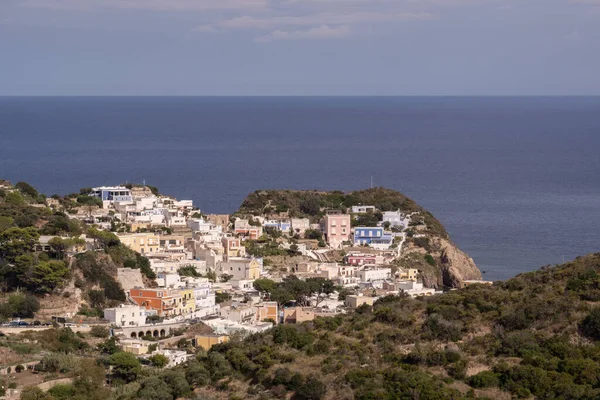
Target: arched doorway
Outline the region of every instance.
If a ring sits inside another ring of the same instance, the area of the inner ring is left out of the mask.
[[[137,337],[136,332],[132,332],[131,334],[131,338],[135,338],[134,339]]]

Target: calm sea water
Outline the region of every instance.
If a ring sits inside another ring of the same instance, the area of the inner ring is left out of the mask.
[[[82,187],[144,181],[180,198],[192,198],[204,212],[230,212],[236,209],[247,193],[260,188],[328,189],[348,190],[366,188],[371,184],[400,190],[433,212],[447,228],[455,242],[475,259],[487,279],[504,279],[525,271],[600,250],[600,98],[450,98],[162,98],[0,98],[0,178],[28,181],[47,194],[75,192]]]

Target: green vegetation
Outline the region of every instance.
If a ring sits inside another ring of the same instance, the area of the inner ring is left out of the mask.
[[[253,282],[254,288],[260,292],[265,297],[278,302],[281,307],[289,301],[294,301],[300,305],[308,305],[310,296],[316,295],[317,297],[315,306],[318,306],[325,297],[334,292],[335,288],[332,281],[324,278],[309,278],[302,280],[293,275],[283,279],[279,284],[269,279],[259,279]]]

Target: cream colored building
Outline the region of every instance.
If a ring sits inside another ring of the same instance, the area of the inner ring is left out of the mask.
[[[141,254],[156,253],[158,252],[160,247],[159,236],[153,233],[147,232],[149,233],[141,233],[119,234],[118,236],[121,242],[128,247],[133,250]]]
[[[346,306],[352,309],[355,309],[359,307],[364,304],[366,304],[372,306],[374,302],[375,298],[371,297],[354,295],[349,295],[346,297],[345,304]]]

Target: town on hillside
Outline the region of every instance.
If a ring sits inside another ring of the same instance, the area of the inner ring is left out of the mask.
[[[304,216],[267,206],[260,212],[225,214],[205,214],[189,200],[180,200],[159,193],[156,188],[143,185],[104,186],[82,189],[79,194],[45,198],[28,185],[17,188],[3,181],[4,204],[19,203],[18,195],[29,196],[31,210],[51,209],[43,223],[31,222],[39,228],[32,250],[38,263],[31,268],[70,266],[74,282],[66,285],[67,272],[49,274],[42,291],[39,280],[33,283],[20,276],[14,276],[14,285],[49,295],[62,288],[68,304],[62,308],[55,304],[38,311],[35,323],[20,318],[5,321],[2,330],[13,335],[28,329],[48,329],[50,324],[67,326],[77,333],[106,327],[113,345],[142,359],[150,360],[158,355],[165,357],[167,366],[179,365],[194,357],[194,353],[185,350],[185,345],[206,350],[229,339],[268,330],[279,324],[295,324],[338,315],[367,306],[386,296],[426,297],[441,293],[440,289],[424,285],[419,267],[410,267],[404,253],[410,243],[426,237],[424,224],[419,212],[383,211],[373,205],[360,204],[345,208],[317,208],[317,217]],[[3,217],[7,233],[21,228],[10,228],[12,217]],[[417,249],[426,263],[431,257],[425,250]],[[60,277],[52,282],[50,276]]]

